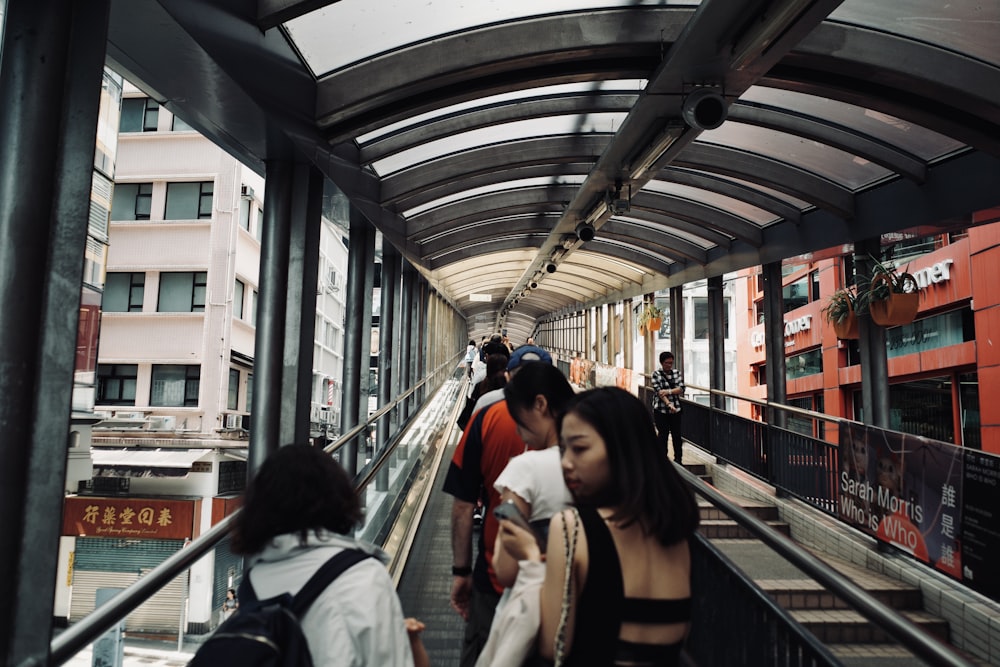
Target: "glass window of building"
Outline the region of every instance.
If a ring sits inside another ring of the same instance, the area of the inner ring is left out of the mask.
[[[143,308],[145,281],[145,273],[117,272],[109,272],[106,277],[105,287],[103,295],[102,308],[103,312],[141,312]]]
[[[169,220],[180,220],[211,219],[212,213],[213,181],[205,182],[179,182],[167,183],[166,201],[164,219]]]
[[[198,396],[200,385],[200,365],[153,365],[151,386],[150,405],[160,407],[196,407],[198,403]]]
[[[789,412],[786,418],[786,425],[787,429],[800,434],[821,439],[825,438],[825,420],[796,414]],[[809,396],[787,399],[787,404],[793,407],[822,413],[824,404],[822,393],[814,396]]]
[[[801,277],[801,278],[783,286],[782,293],[784,308],[784,312],[788,312],[807,304],[809,302],[810,290],[809,275]]]
[[[180,132],[195,131],[195,129],[178,116],[173,114],[172,121],[172,131],[176,131]]]
[[[709,339],[709,306],[707,297],[692,297],[692,304],[694,307],[694,339],[705,340]],[[728,297],[723,299],[723,338],[726,339],[730,338],[730,319],[729,315],[730,307],[730,300]]]
[[[246,411],[249,412],[252,410],[253,393],[253,374],[248,372],[246,383]]]
[[[120,132],[147,132],[156,131],[158,124],[159,106],[156,101],[145,97],[123,98],[119,126]]]
[[[152,183],[115,183],[113,189],[111,219],[123,221],[132,220],[150,220],[152,193]]]
[[[791,356],[786,359],[786,380],[791,380],[822,372],[822,353],[820,349],[816,349]]]
[[[232,367],[229,371],[229,378],[227,404],[227,410],[238,410],[238,401],[240,374],[239,370]]]
[[[137,373],[137,365],[122,364],[106,365],[100,364],[97,369],[98,382],[97,387],[97,405],[135,405]]]
[[[978,376],[976,372],[959,374],[959,413],[963,439],[962,444],[966,447],[981,450],[982,446],[980,424],[980,402],[978,388]]]
[[[233,317],[237,319],[242,319],[244,312],[244,302],[245,286],[243,282],[237,279],[234,284],[233,313]]]
[[[157,305],[157,312],[204,312],[207,280],[207,272],[166,272],[160,274],[159,295]]]

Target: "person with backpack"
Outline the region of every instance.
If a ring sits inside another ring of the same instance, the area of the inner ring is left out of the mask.
[[[419,636],[424,624],[414,619],[404,619],[401,604],[385,565],[389,557],[379,548],[349,536],[362,518],[361,505],[348,475],[326,452],[307,445],[289,445],[280,448],[262,464],[246,491],[243,508],[236,520],[231,543],[232,552],[245,555],[248,567],[238,590],[239,609],[206,640],[189,665],[287,665],[401,667],[425,667],[429,661]]]

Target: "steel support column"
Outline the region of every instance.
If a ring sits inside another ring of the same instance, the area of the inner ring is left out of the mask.
[[[390,348],[388,356],[383,349],[380,355],[380,396],[384,381],[386,385],[385,401],[390,402],[400,395],[401,373],[397,371],[401,366],[400,362],[403,338],[402,333],[404,317],[402,283],[403,258],[396,248],[388,244],[383,244],[382,310],[380,314],[380,344],[387,344]],[[398,430],[400,413],[397,409],[390,411],[388,419],[380,426],[380,430],[385,429],[387,433],[394,433]],[[389,285],[391,305],[386,312],[386,301],[387,281]],[[387,357],[390,361],[384,370],[381,367],[381,360]],[[387,340],[385,334],[387,330],[391,333]]]
[[[863,418],[864,423],[884,428],[889,428],[889,395],[885,328],[873,322],[869,314],[865,312],[859,316],[859,344],[861,365]],[[873,258],[881,254],[880,239],[875,238],[855,243],[855,271],[863,276],[872,276]]]
[[[48,664],[61,516],[63,502],[84,257],[89,216],[91,184],[110,2],[106,0],[90,2],[7,0],[0,65],[0,245],[0,310],[9,325],[0,328],[0,505],[0,532],[5,541],[0,553],[0,660],[5,664]]]
[[[634,348],[635,320],[633,310],[633,301],[630,297],[623,301],[623,366],[628,369],[634,368]]]
[[[726,390],[725,375],[725,303],[723,293],[723,276],[714,276],[707,279],[708,307],[709,314],[708,323],[710,379],[711,389]],[[721,396],[713,396],[712,403],[717,409],[725,409],[726,399]]]
[[[319,257],[323,186],[323,174],[311,165],[296,164],[293,171],[287,292],[282,389],[279,418],[281,422],[279,444],[309,442],[313,380],[313,363]]]
[[[393,381],[395,326],[395,314],[399,284],[401,255],[383,236],[379,334],[378,403],[380,409],[393,400]],[[388,443],[391,426],[391,416],[387,413],[377,422],[376,441],[376,453],[382,452]],[[389,482],[389,466],[383,466],[376,477],[376,491],[387,491]]]
[[[429,311],[430,293],[429,285],[422,276],[417,282],[417,297],[415,301],[416,310],[417,336],[418,345],[416,349],[417,353],[414,359],[414,384],[424,378],[426,374],[428,356],[431,348],[429,339],[431,335],[429,328]],[[415,413],[425,400],[426,385],[422,385],[415,393],[415,403],[412,407]]]
[[[265,459],[281,445],[281,413],[285,406],[281,402],[285,343],[292,195],[293,164],[286,160],[270,160],[266,166],[267,195],[264,205],[260,263],[258,315],[257,319],[254,370],[254,387],[248,460],[248,477],[252,478]]]
[[[345,433],[359,424],[362,405],[367,406],[367,401],[362,401],[362,373],[367,374],[369,359],[368,350],[364,349],[364,329],[370,329],[370,284],[369,277],[372,261],[374,233],[370,224],[353,205],[349,213],[349,250],[345,313],[344,370],[341,416],[341,432]],[[340,463],[352,478],[356,475],[358,468],[358,438],[341,448]]]
[[[400,351],[397,377],[398,395],[406,391],[412,386],[411,381],[412,374],[410,370],[414,329],[412,325],[413,291],[417,275],[416,271],[408,261],[403,260],[402,273],[400,308],[399,347]],[[408,397],[397,410],[399,425],[403,424],[408,419],[410,399]]]
[[[683,293],[683,286],[670,287],[669,296],[670,334],[671,351],[675,354],[675,367],[679,367],[683,374],[685,368],[685,352],[684,348],[685,332],[685,313]]]
[[[768,263],[762,267],[764,288],[764,318],[766,378],[768,402],[774,404],[787,404],[786,385],[786,361],[784,343],[784,324],[783,279],[780,261]],[[765,416],[767,423],[783,428],[786,423],[786,412],[769,407]]]

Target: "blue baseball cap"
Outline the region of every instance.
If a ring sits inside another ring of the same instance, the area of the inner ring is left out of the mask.
[[[507,365],[507,371],[511,371],[524,363],[532,361],[541,361],[550,364],[552,363],[552,359],[549,353],[543,349],[539,347],[531,345],[522,345],[514,350]]]

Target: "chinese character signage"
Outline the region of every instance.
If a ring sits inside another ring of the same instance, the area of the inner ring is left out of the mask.
[[[909,553],[918,559],[953,577],[960,579],[962,570],[962,540],[963,465],[961,448],[913,435],[893,432],[858,424],[842,424],[840,430],[839,510],[841,519],[877,538]]]
[[[962,524],[963,552],[962,560],[963,580],[970,587],[996,600],[1000,600],[1000,573],[995,559],[1000,551],[1000,457],[968,449],[965,453],[964,502],[964,511]]]
[[[135,539],[178,539],[194,537],[195,507],[199,501],[150,499],[132,497],[126,498],[105,498],[89,496],[74,496],[65,499],[63,530],[62,535],[97,537],[119,537]]]

